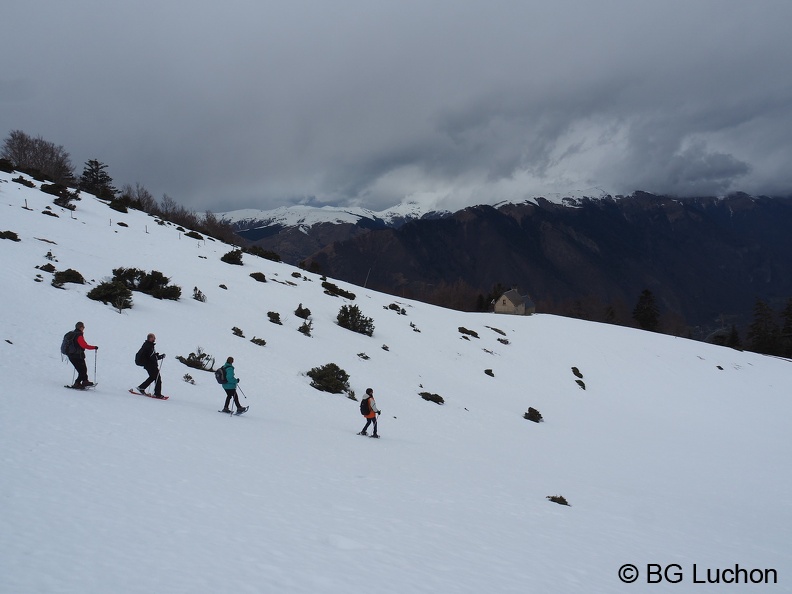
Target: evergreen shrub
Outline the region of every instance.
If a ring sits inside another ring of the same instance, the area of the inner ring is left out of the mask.
[[[349,375],[335,363],[329,363],[319,367],[315,367],[306,373],[312,379],[311,386],[318,390],[331,393],[341,393],[349,391]]]
[[[350,306],[345,305],[341,307],[337,316],[337,321],[340,326],[355,332],[363,334],[368,336],[372,336],[374,328],[373,320],[363,315],[357,305]]]

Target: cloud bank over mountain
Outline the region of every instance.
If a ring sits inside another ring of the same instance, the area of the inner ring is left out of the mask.
[[[785,28],[792,15],[789,2],[763,2],[761,8],[735,1],[612,3],[596,6],[578,2],[470,3],[411,1],[378,5],[352,0],[329,4],[307,0],[287,4],[234,2],[186,10],[173,0],[98,8],[82,0],[66,5],[49,0],[31,5],[17,3],[5,9],[7,22],[16,23],[0,38],[0,52],[10,57],[0,78],[0,134],[16,128],[66,146],[78,168],[91,157],[104,161],[117,183],[144,183],[157,197],[165,193],[196,209],[275,208],[293,203],[354,206],[382,210],[408,198],[450,211],[469,204],[516,200],[552,193],[629,193],[636,190],[683,195],[721,194],[735,189],[755,194],[789,194],[791,186],[789,132],[792,127],[792,89],[785,75],[792,42]]]

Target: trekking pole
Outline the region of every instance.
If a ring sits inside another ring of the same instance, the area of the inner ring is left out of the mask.
[[[245,399],[247,399],[246,395],[244,393],[239,386],[239,384],[237,384],[236,389],[238,389],[242,394]]]
[[[164,364],[164,355],[163,357],[160,361],[158,368],[158,371],[157,380],[155,380],[155,388],[156,386],[156,381],[159,381],[161,376],[161,371],[162,367]]]
[[[97,369],[98,349],[98,348],[94,350],[95,356],[94,380],[94,386],[98,385]]]

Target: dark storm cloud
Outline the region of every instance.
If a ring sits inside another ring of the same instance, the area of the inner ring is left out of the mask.
[[[738,190],[755,193],[791,193],[792,88],[787,72],[792,39],[785,30],[792,14],[792,3],[782,1],[739,2],[735,0],[563,2],[363,0],[199,3],[168,0],[119,4],[77,0],[69,3],[33,0],[4,8],[0,52],[7,57],[0,75],[0,135],[16,128],[65,146],[78,168],[91,157],[104,161],[117,184],[140,182],[159,197],[164,193],[197,210],[276,206],[291,203],[352,203],[378,209],[410,196],[446,207],[597,189],[626,194],[637,189],[678,194],[716,194]]]

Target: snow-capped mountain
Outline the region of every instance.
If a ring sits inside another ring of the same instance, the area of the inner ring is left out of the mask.
[[[229,223],[239,236],[256,245],[279,254],[286,263],[296,264],[329,244],[350,239],[374,229],[397,228],[412,220],[442,218],[451,214],[444,211],[427,211],[418,202],[406,202],[390,209],[378,212],[358,207],[343,208],[330,206],[318,207],[299,205],[268,210],[246,209],[216,214],[218,218]]]
[[[369,209],[357,207],[342,207],[328,206],[318,207],[303,205],[296,205],[268,210],[244,209],[216,214],[218,218],[229,223],[237,230],[249,230],[261,227],[298,227],[304,230],[314,225],[324,223],[361,225],[365,227],[384,227],[399,226],[410,220],[425,218],[437,218],[451,214],[446,211],[425,210],[417,201],[403,203],[383,211],[373,211]]]
[[[52,196],[14,181],[20,175],[0,173],[0,262],[4,276],[0,317],[0,353],[4,382],[0,412],[0,594],[343,593],[370,588],[382,593],[521,593],[721,592],[737,575],[739,591],[783,591],[792,570],[788,536],[792,530],[792,479],[789,472],[792,362],[673,337],[551,315],[515,316],[462,313],[380,293],[247,254],[239,266],[220,260],[232,247],[136,211],[121,213],[85,193],[73,212],[52,204]],[[86,296],[121,267],[160,271],[183,292],[176,302],[134,292],[132,308],[120,310]],[[379,441],[356,435],[364,425],[353,395],[317,391],[308,372],[333,362],[344,371],[356,399],[372,386],[379,409]],[[226,395],[211,374],[175,360],[201,351],[220,363],[233,356],[246,415],[217,414]],[[61,337],[79,321],[85,323],[85,339],[100,350],[87,352],[89,377],[99,385],[92,391],[66,390],[74,369],[58,353]],[[156,333],[166,402],[133,395],[126,390],[146,377],[133,356],[150,331]],[[343,307],[355,306],[374,323],[371,336],[341,328],[336,320]],[[55,272],[77,271],[86,282],[52,286]],[[299,330],[306,321],[295,313],[299,305],[310,310],[310,336]],[[530,406],[543,416],[541,424],[525,419]]]

